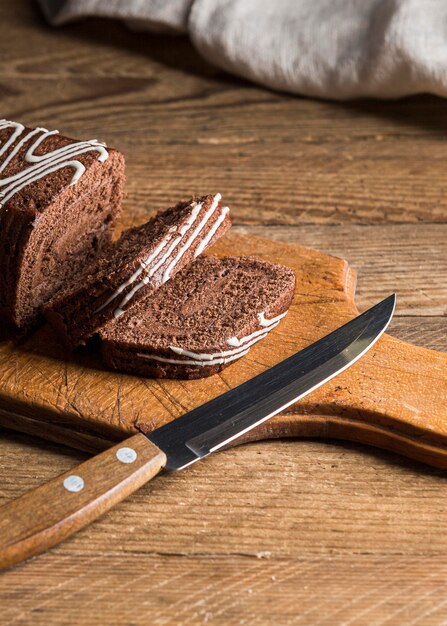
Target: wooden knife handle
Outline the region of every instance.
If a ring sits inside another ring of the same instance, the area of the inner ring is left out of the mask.
[[[159,473],[166,463],[166,455],[142,434],[137,434],[117,445],[83,463],[73,470],[64,474],[10,502],[0,508],[0,568],[5,568],[32,556],[36,555],[53,546],[93,521]]]

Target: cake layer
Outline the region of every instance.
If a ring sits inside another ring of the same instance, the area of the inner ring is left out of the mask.
[[[26,329],[37,320],[41,307],[47,302],[105,248],[111,241],[111,230],[120,209],[124,182],[124,159],[120,153],[96,141],[77,141],[42,128],[30,129],[18,123],[0,120],[0,272],[2,279],[0,286],[0,316],[17,327]]]
[[[97,262],[88,276],[84,276],[73,286],[72,290],[51,303],[45,310],[45,315],[67,345],[71,348],[83,343],[103,325],[120,316],[142,298],[152,293],[203,252],[230,227],[229,209],[221,204],[221,195],[205,196],[200,199],[184,202],[157,215],[144,225],[125,231],[119,240]]]
[[[106,325],[100,332],[103,360],[109,367],[150,377],[197,378],[213,374],[247,354],[252,347],[278,325],[287,312],[293,297],[295,286],[295,277],[292,270],[251,257],[233,257],[219,258],[211,256],[199,258],[151,296],[144,299],[119,319]]]

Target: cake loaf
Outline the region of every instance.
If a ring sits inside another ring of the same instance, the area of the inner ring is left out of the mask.
[[[232,257],[220,258],[209,256],[198,259],[150,297],[145,298],[119,319],[107,324],[100,332],[102,357],[106,365],[112,368],[145,376],[192,379],[212,375],[248,353],[251,347],[277,326],[286,314],[293,297],[295,285],[295,274],[288,268],[251,257]]]
[[[127,230],[121,237],[94,265],[90,274],[81,278],[68,293],[62,294],[45,308],[45,315],[67,346],[73,348],[83,343],[102,326],[109,321],[119,317],[143,297],[151,294],[226,232],[231,224],[228,207],[221,205],[221,194],[210,195],[184,202],[157,215],[144,225]]]
[[[35,322],[43,305],[98,255],[111,240],[111,226],[115,221],[121,205],[124,179],[124,158],[120,153],[95,140],[79,141],[58,135],[58,131],[49,131],[44,128],[29,128],[15,122],[0,119],[0,317],[18,328],[27,328]]]

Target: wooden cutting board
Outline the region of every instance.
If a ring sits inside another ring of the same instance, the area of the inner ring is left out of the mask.
[[[304,247],[230,233],[212,249],[216,254],[253,255],[293,267],[297,280],[296,294],[289,314],[267,338],[252,348],[247,356],[211,378],[193,381],[156,380],[109,372],[103,369],[95,346],[72,355],[61,349],[48,326],[43,327],[27,340],[16,345],[7,337],[2,338],[0,345],[0,424],[86,450],[99,450],[139,430],[148,432],[252,377],[343,324],[357,314],[354,298],[355,274],[345,261]],[[302,437],[326,437],[359,441],[398,452],[436,466],[447,468],[447,355],[407,344],[385,334],[366,356],[342,374],[278,416],[250,432],[243,440],[291,436]]]

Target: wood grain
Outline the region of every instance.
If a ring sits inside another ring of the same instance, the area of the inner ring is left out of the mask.
[[[122,224],[141,222],[158,209],[169,206],[174,199],[188,197],[193,193],[224,191],[226,202],[232,207],[236,223],[292,224],[327,223],[397,223],[442,222],[447,210],[447,188],[444,179],[444,149],[434,141],[414,147],[414,138],[403,133],[401,140],[376,136],[383,131],[383,122],[380,118],[368,139],[349,136],[355,111],[348,107],[339,110],[333,105],[292,100],[287,109],[277,104],[279,96],[253,94],[251,87],[242,98],[239,90],[215,89],[213,84],[192,94],[188,105],[186,93],[177,93],[173,101],[161,92],[158,96],[152,81],[116,78],[57,79],[59,98],[55,106],[52,94],[57,85],[54,79],[36,77],[8,79],[8,89],[0,93],[0,100],[5,116],[17,115],[31,125],[39,122],[58,127],[67,135],[98,136],[126,154],[128,179],[127,203],[132,209]],[[319,109],[315,124],[326,120],[328,136],[314,138],[312,134],[304,138],[302,126],[307,125],[313,108]],[[269,126],[253,127],[253,120],[279,120],[271,131]],[[229,109],[235,126],[227,130],[228,138],[221,137],[227,123]],[[333,127],[337,118],[341,118],[334,135]],[[379,160],[384,169],[376,167]]]
[[[355,302],[361,310],[369,307],[392,292],[397,292],[399,303],[396,316],[414,316],[447,317],[447,224],[391,225],[370,225],[353,225],[349,227],[336,225],[305,225],[297,227],[283,226],[272,227],[256,226],[236,226],[235,230],[240,233],[268,237],[275,240],[317,248],[323,252],[347,259],[351,267],[355,268],[358,276]]]
[[[122,148],[127,156],[129,184],[126,224],[141,222],[149,213],[195,191],[222,190],[239,224],[266,225],[257,235],[277,237],[277,227],[297,225],[285,239],[344,256],[359,273],[357,303],[365,306],[388,288],[398,288],[406,316],[394,318],[391,334],[421,346],[446,351],[445,275],[437,273],[446,257],[437,228],[447,221],[445,169],[446,100],[423,96],[392,102],[327,103],[279,95],[227,76],[201,59],[186,39],[136,34],[113,22],[91,20],[54,30],[45,25],[34,2],[0,2],[0,99],[3,117],[16,117],[83,137],[99,137]],[[446,515],[445,472],[364,445],[301,440],[256,443],[221,453],[181,474],[163,477],[138,492],[96,524],[41,557],[0,575],[1,626],[64,626],[220,624],[334,626],[446,626],[447,612],[445,599],[447,550],[442,525]],[[38,425],[32,438],[3,430],[0,445],[0,496],[4,502],[73,467],[88,455],[38,439]],[[421,292],[426,278],[432,302]],[[359,247],[360,227],[370,229]],[[394,261],[385,270],[390,250]],[[386,234],[393,223],[393,239]]]
[[[330,626],[349,623],[356,626],[407,624],[435,626],[445,623],[445,597],[446,565],[437,558],[396,556],[378,557],[355,555],[348,557],[300,557],[292,559],[262,558],[258,559],[234,555],[225,558],[213,556],[186,558],[180,555],[173,555],[163,560],[158,556],[97,554],[89,559],[80,553],[72,555],[52,555],[52,561],[40,559],[28,566],[26,586],[18,596],[16,589],[24,584],[22,571],[11,572],[6,586],[0,593],[0,599],[13,597],[20,601],[13,605],[9,600],[3,612],[5,623],[23,626],[31,620],[34,626],[47,626],[49,619],[61,626],[72,625],[71,615],[83,616],[88,613],[84,623],[93,626],[101,626],[105,623],[121,626],[148,622],[156,626],[171,624],[216,624],[220,626],[238,626],[242,624],[265,624]],[[129,592],[134,601],[128,602]]]
[[[30,124],[45,124],[76,136],[98,136],[125,152],[128,165],[128,213],[124,222],[143,221],[150,213],[194,192],[223,191],[238,223],[285,224],[340,223],[353,224],[444,222],[447,211],[447,185],[444,174],[444,137],[446,122],[446,101],[434,98],[411,98],[398,102],[332,103],[285,97],[229,77],[208,65],[184,38],[169,38],[130,32],[122,25],[96,20],[90,23],[71,25],[59,31],[46,27],[29,5],[14,9],[3,7],[4,23],[14,23],[21,34],[9,27],[0,45],[0,102],[4,116],[17,116]],[[30,59],[29,48],[36,52]]]
[[[182,472],[161,476],[89,528],[39,558],[0,575],[0,601],[4,623],[73,624],[73,614],[84,624],[114,623],[201,624],[214,620],[217,624],[268,623],[272,615],[277,624],[334,625],[351,621],[360,626],[413,623],[419,626],[440,626],[445,622],[446,538],[438,529],[447,512],[445,494],[445,473],[358,446],[341,447],[331,443],[283,441],[253,444],[214,455]],[[80,452],[70,452],[50,444],[24,445],[24,436],[16,434],[3,439],[1,498],[10,499],[70,468],[85,457]],[[26,472],[17,467],[17,454],[21,455]]]

